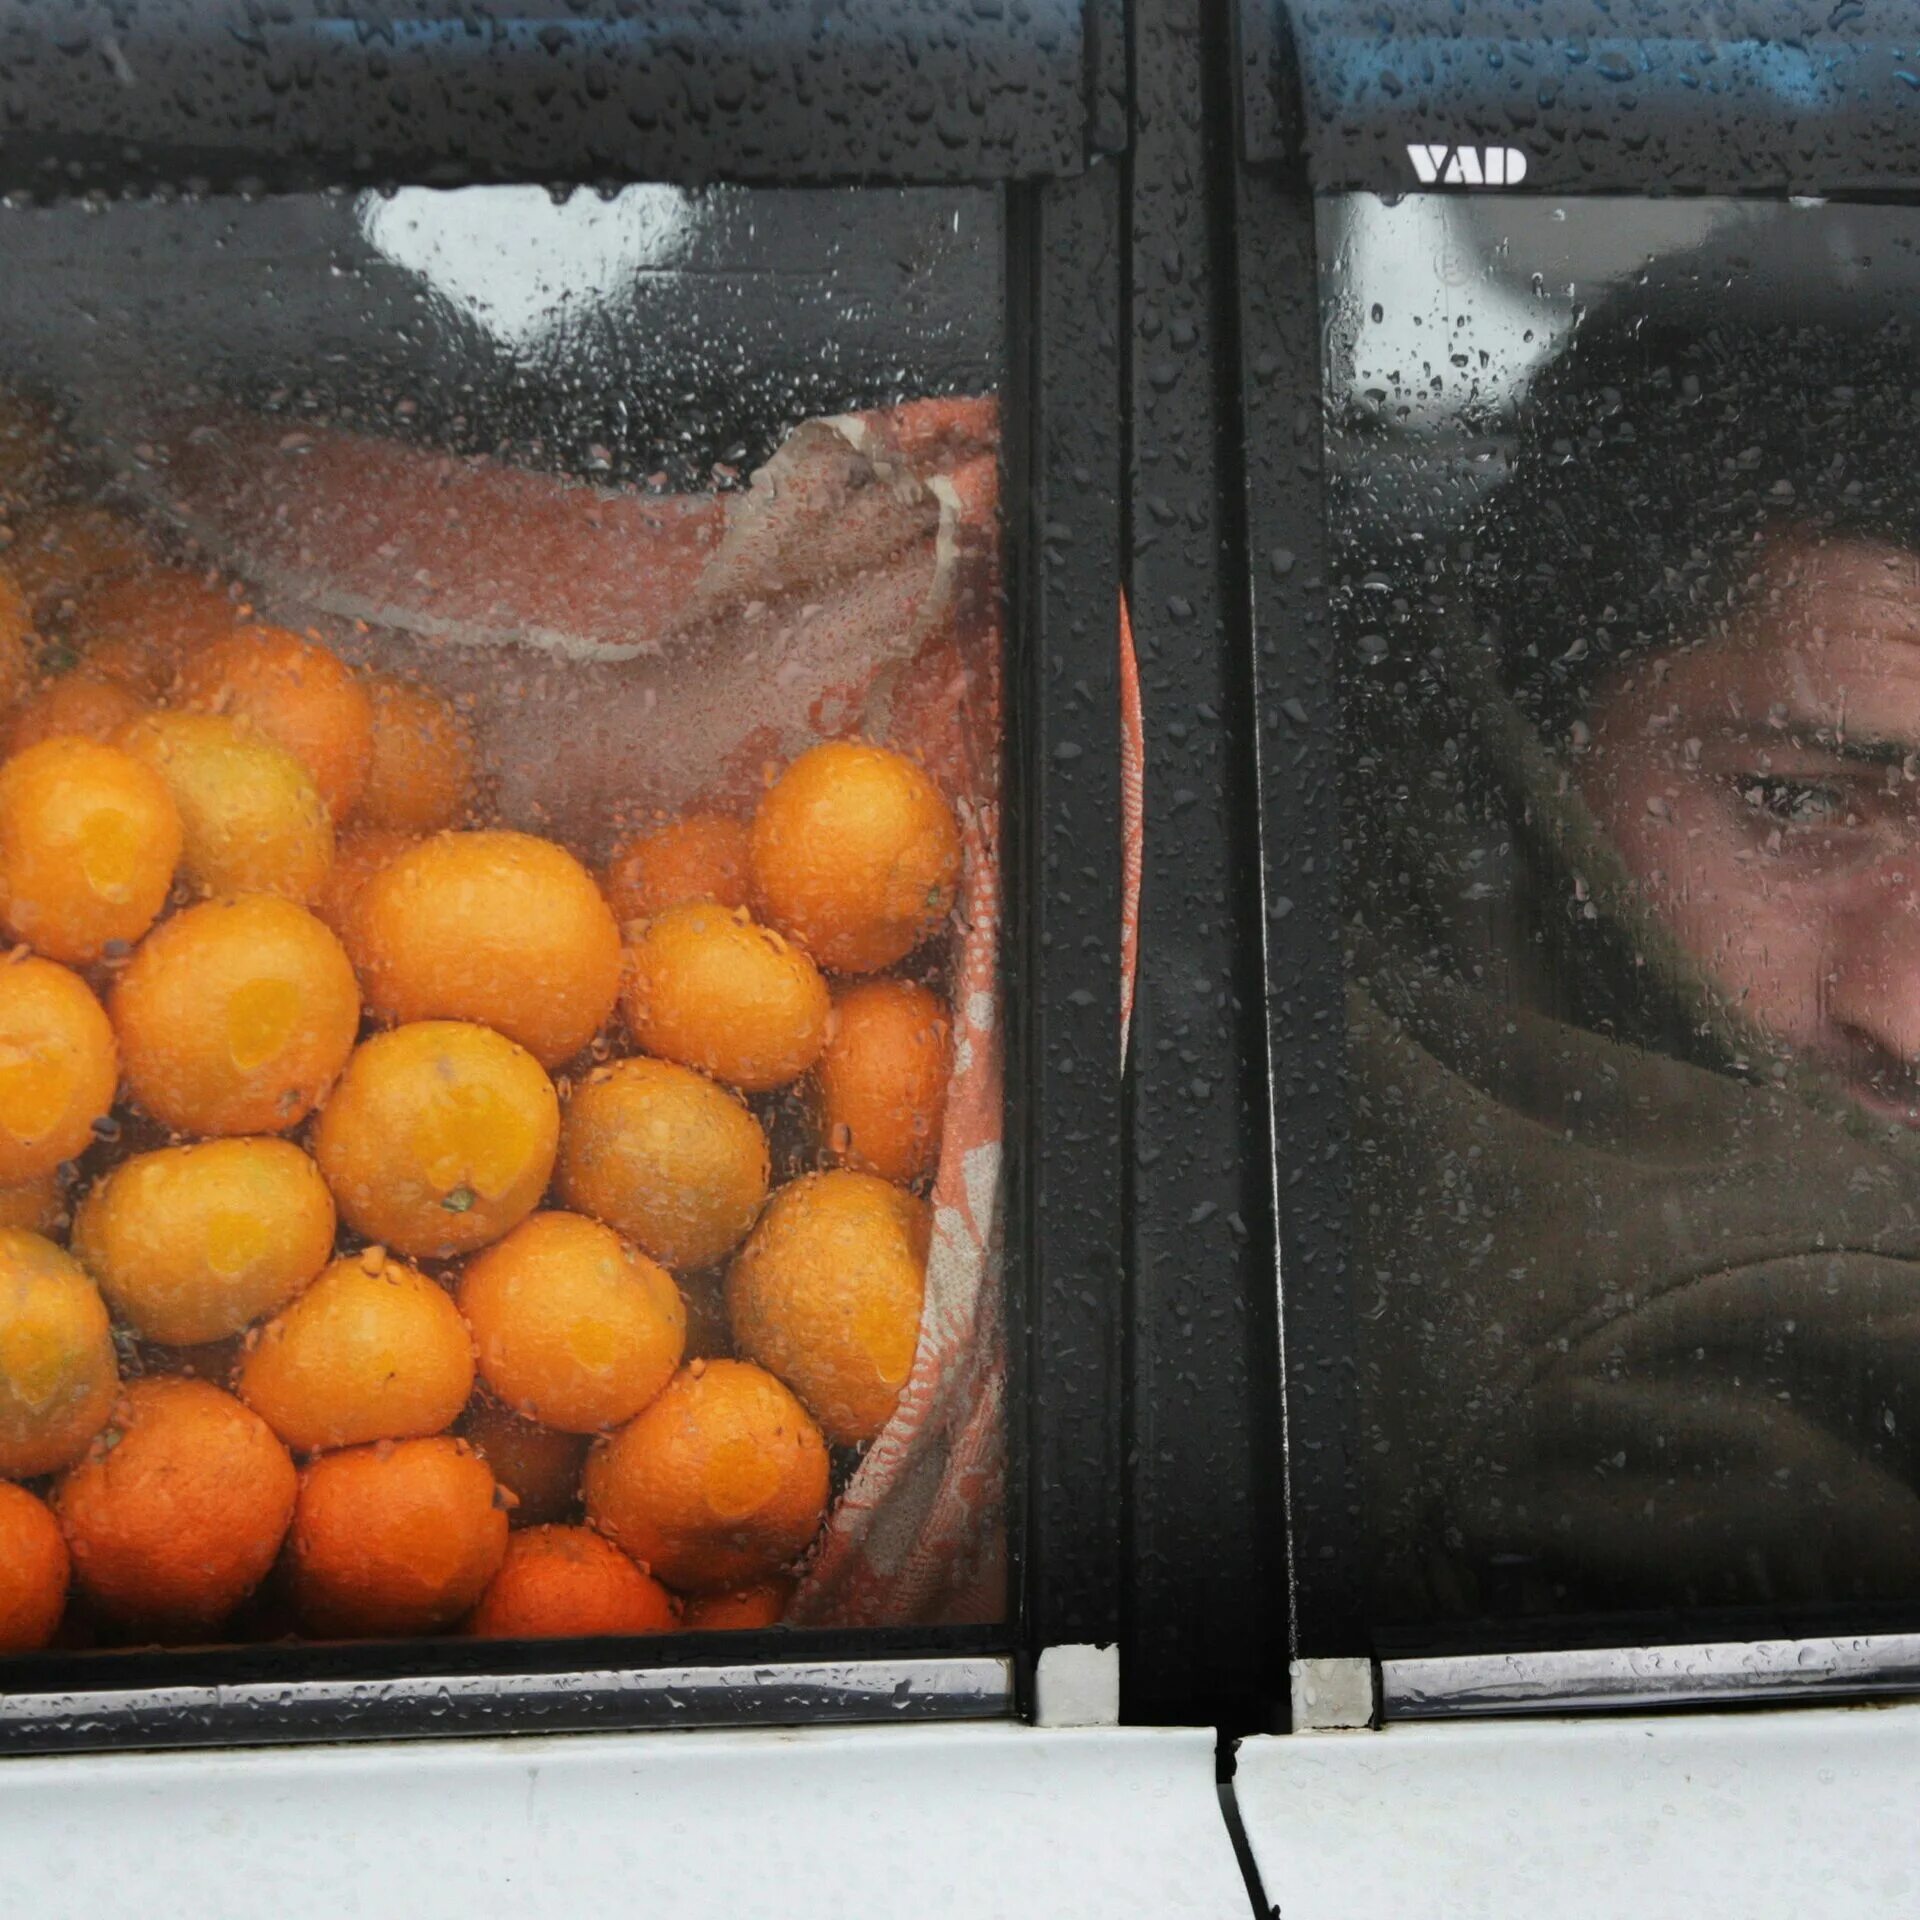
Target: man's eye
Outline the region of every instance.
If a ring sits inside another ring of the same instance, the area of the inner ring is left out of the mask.
[[[1742,797],[1749,806],[1784,824],[1803,827],[1842,824],[1850,811],[1845,796],[1833,786],[1774,776],[1757,776],[1741,782]]]

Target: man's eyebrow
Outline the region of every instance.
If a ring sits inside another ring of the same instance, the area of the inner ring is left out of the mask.
[[[1858,735],[1838,731],[1829,725],[1796,726],[1790,717],[1782,725],[1763,729],[1749,726],[1728,730],[1724,737],[1733,745],[1764,749],[1790,743],[1816,747],[1846,763],[1879,768],[1904,768],[1920,756],[1920,737],[1902,740],[1889,737]]]

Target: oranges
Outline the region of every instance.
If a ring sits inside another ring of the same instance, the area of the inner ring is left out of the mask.
[[[53,1498],[72,1555],[75,1584],[100,1616],[115,1623],[173,1635],[215,1628],[263,1578],[278,1554],[294,1506],[297,1474],[288,1453],[260,1419],[228,1394],[203,1381],[165,1377],[132,1383],[114,1408],[112,1423],[84,1460],[64,1475]]]
[[[819,1430],[798,1401],[772,1375],[740,1361],[716,1360],[684,1368],[642,1414],[592,1451],[584,1478],[590,1521],[670,1587],[695,1592],[745,1585],[788,1566],[810,1542],[823,1519],[829,1487],[829,1458]]]
[[[336,1223],[333,1202],[315,1164],[293,1144],[276,1138],[232,1138],[150,1152],[125,1160],[90,1190],[75,1214],[72,1251],[98,1283],[114,1312],[142,1338],[168,1345],[196,1345],[223,1339],[284,1304],[318,1275],[331,1254]]]
[[[43,617],[69,605],[90,583],[152,564],[153,550],[134,523],[105,508],[82,502],[49,506],[19,517],[13,524],[15,539],[5,550],[8,569],[37,614]]]
[[[501,1567],[465,1626],[468,1634],[492,1638],[654,1633],[671,1630],[677,1623],[672,1599],[663,1587],[599,1534],[578,1526],[539,1526],[512,1536]]]
[[[0,1477],[27,1478],[59,1470],[78,1458],[109,1417],[119,1380],[107,1309],[94,1284],[66,1252],[32,1231],[0,1229]]]
[[[24,1183],[0,1188],[0,1228],[23,1228],[43,1235],[50,1234],[61,1220],[64,1212],[64,1188],[57,1168]]]
[[[351,949],[373,1011],[391,1020],[460,1019],[481,1023],[517,1042],[545,1066],[554,1066],[583,1048],[612,1012],[621,979],[620,939],[611,913],[587,869],[555,843],[511,831],[443,833],[381,867],[362,887],[349,922]]]
[[[425,1275],[376,1248],[331,1263],[297,1300],[263,1328],[242,1359],[236,1389],[286,1443],[298,1451],[431,1435],[448,1428],[465,1404],[475,1380],[468,1328],[448,1295]]]
[[[236,603],[214,580],[186,569],[150,565],[94,584],[76,598],[68,631],[82,658],[78,671],[95,680],[116,682],[147,700],[168,694],[183,660],[195,649],[229,635],[242,617]]]
[[[117,1053],[112,1026],[86,983],[67,969],[45,959],[17,956],[0,964],[0,1183],[13,1184],[40,1178],[77,1154],[92,1141],[94,1124],[109,1113],[117,1078]]]
[[[308,1465],[302,1477],[289,1542],[291,1585],[296,1607],[307,1630],[323,1638],[422,1633],[453,1625],[477,1603],[505,1558],[509,1526],[492,1475],[478,1455],[460,1441],[443,1436],[329,1452]]]
[[[949,1029],[944,1005],[926,989],[902,980],[860,981],[836,996],[833,1026],[815,1070],[816,1107],[822,1142],[829,1156],[850,1166],[904,1185],[922,1176],[937,1159],[950,1056]]]
[[[538,1212],[468,1263],[459,1288],[459,1306],[473,1332],[481,1372],[497,1398],[544,1425],[579,1433],[598,1431],[632,1417],[660,1391],[679,1364],[685,1344],[686,1312],[670,1275],[606,1227],[574,1213]]]
[[[66,1605],[71,1560],[58,1524],[50,1509],[23,1488],[0,1481],[0,1656],[38,1651],[52,1639]]]
[[[621,927],[678,905],[708,900],[729,908],[746,907],[750,893],[750,833],[744,822],[714,813],[693,813],[667,824],[629,837],[616,848],[606,868],[605,892]]]
[[[138,694],[114,680],[98,678],[76,671],[54,678],[21,702],[5,725],[3,747],[9,758],[38,743],[64,735],[110,744],[121,729],[146,710]]]
[[[510,1523],[516,1527],[561,1520],[575,1508],[588,1443],[587,1436],[558,1431],[521,1418],[482,1394],[474,1397],[457,1430],[486,1461],[501,1487],[511,1496]]]
[[[767,1198],[769,1150],[760,1126],[741,1100],[693,1072],[662,1061],[634,1057],[594,1071],[575,1088],[563,1125],[558,1182],[567,1204],[609,1225],[643,1251],[671,1268],[698,1268],[720,1258],[742,1239]]]
[[[466,812],[474,776],[473,746],[469,730],[451,705],[433,692],[389,676],[374,676],[366,682],[372,717],[371,759],[356,818],[360,825],[419,836],[459,825]]]
[[[29,637],[33,624],[33,612],[26,595],[9,571],[0,567],[0,702],[11,703],[27,685],[31,669]]]
[[[764,919],[804,945],[821,965],[843,972],[867,973],[893,965],[920,946],[939,926],[954,905],[963,855],[954,811],[924,769],[897,753],[862,742],[829,742],[800,755],[765,793],[753,824],[751,857],[755,896]]]
[[[926,1206],[909,1194],[870,1175],[839,1171],[804,1177],[780,1190],[728,1270],[728,1314],[737,1349],[774,1372],[799,1394],[831,1441],[848,1446],[865,1444],[885,1426],[912,1367],[918,1339],[929,1231]]]
[[[287,1132],[309,1113],[347,1061],[359,1026],[359,999],[353,972],[339,941],[314,915],[284,898],[256,895],[194,906],[160,925],[138,948],[112,990],[110,1008],[132,1097],[154,1119],[181,1132],[218,1135]]]
[[[812,1066],[825,1043],[830,1002],[825,983],[808,957],[777,933],[715,903],[692,903],[669,909],[643,924],[632,949],[625,1008],[636,1039],[644,1050],[713,1075],[748,1092],[768,1091],[788,1084]]]
[[[417,844],[416,836],[387,829],[365,828],[349,831],[337,840],[334,862],[326,882],[313,904],[313,911],[344,941],[354,907],[365,882],[400,853]]]
[[[792,1596],[793,1582],[775,1579],[748,1587],[693,1597],[683,1611],[682,1624],[687,1630],[736,1630],[772,1627],[780,1624]]]
[[[149,766],[109,746],[81,738],[59,737],[29,747],[0,765],[0,918],[9,934],[50,958],[76,965],[96,960],[111,943],[131,944],[145,934],[164,904],[182,848],[182,821],[165,784]]]
[[[547,1185],[559,1146],[559,1102],[552,1083],[533,1056],[496,1032],[469,1023],[428,1020],[376,1036],[358,1048],[316,1125],[313,1150],[343,1216],[360,1234],[414,1257],[442,1257],[472,1251],[496,1239],[535,1210]]]

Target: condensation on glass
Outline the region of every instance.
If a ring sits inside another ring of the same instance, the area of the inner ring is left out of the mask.
[[[0,1654],[301,1637],[556,1636],[780,1624],[866,1627],[996,1622],[1003,1612],[998,805],[1001,723],[997,393],[1003,349],[1002,206],[996,193],[632,189],[606,195],[507,188],[0,208],[0,1378]]]
[[[1920,425],[1920,213],[1882,206],[1351,196],[1322,206],[1329,493],[1345,665],[1342,813],[1354,1179],[1352,1248],[1377,1623],[1387,1628],[1629,1609],[1734,1609],[1909,1602],[1920,1590]]]

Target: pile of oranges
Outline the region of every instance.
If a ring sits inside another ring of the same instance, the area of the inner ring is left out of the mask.
[[[917,1349],[950,1038],[933,943],[955,904],[962,844],[949,800],[915,760],[864,740],[824,743],[770,774],[755,811],[609,824],[601,845],[565,846],[498,817],[463,713],[427,686],[353,669],[319,640],[257,619],[235,587],[160,554],[134,524],[24,485],[52,443],[10,434],[0,395],[0,1151],[0,1650],[246,1636],[571,1635],[768,1624],[780,1617],[846,1464],[892,1417]]]

